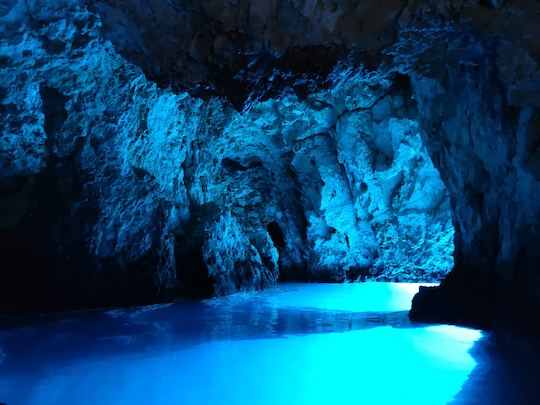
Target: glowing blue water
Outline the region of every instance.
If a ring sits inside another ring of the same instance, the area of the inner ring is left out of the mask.
[[[46,318],[27,326],[5,329],[0,335],[1,362],[0,367],[0,399],[9,405],[86,404],[362,404],[443,404],[453,400],[477,364],[469,352],[482,333],[478,331],[454,326],[412,325],[405,314],[418,285],[382,284],[366,284],[336,285],[286,285],[274,290],[261,293],[248,293],[200,302],[181,302],[175,304],[114,311],[78,313]]]

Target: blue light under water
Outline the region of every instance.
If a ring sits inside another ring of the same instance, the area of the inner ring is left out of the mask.
[[[196,302],[180,302],[173,304],[103,312],[73,313],[38,319],[32,325],[9,328],[0,333],[0,400],[10,405],[86,404],[337,404],[443,404],[453,400],[477,364],[469,351],[482,335],[480,331],[445,325],[411,325],[406,312],[419,285],[366,283],[362,284],[304,285],[285,285],[277,289],[259,293],[243,293],[228,297]]]

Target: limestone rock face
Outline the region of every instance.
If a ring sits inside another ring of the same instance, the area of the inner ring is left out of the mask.
[[[539,296],[538,259],[539,167],[537,154],[540,35],[537,2],[524,0],[502,5],[475,1],[407,2],[241,0],[237,1],[7,0],[0,3],[0,181],[1,295],[4,305],[120,304],[169,298],[180,295],[217,295],[272,286],[278,279],[345,282],[365,280],[438,281],[455,265],[455,269],[439,290],[426,290],[415,300],[414,317],[473,323],[475,318],[488,319],[492,302],[504,301],[513,293],[532,301]],[[448,301],[453,312],[444,314]]]

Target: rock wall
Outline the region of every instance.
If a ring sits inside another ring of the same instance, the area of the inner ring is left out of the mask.
[[[154,300],[182,294],[222,294],[274,285],[278,278],[326,281],[355,281],[367,278],[385,280],[436,281],[452,267],[453,233],[446,191],[423,146],[407,79],[394,73],[370,73],[360,66],[339,65],[307,94],[297,91],[303,80],[313,80],[312,73],[285,75],[274,96],[252,90],[239,112],[237,100],[218,96],[224,90],[215,85],[214,96],[192,95],[196,86],[188,86],[188,92],[155,85],[152,74],[133,63],[137,35],[126,35],[130,46],[103,38],[103,16],[76,1],[58,3],[14,1],[5,3],[2,13],[2,132],[0,154],[2,204],[0,229],[3,262],[2,295],[4,305],[45,305],[113,303]]]
[[[412,74],[413,92],[418,104],[419,120],[429,152],[451,195],[455,231],[455,269],[439,289],[424,289],[415,299],[412,315],[422,320],[433,320],[487,327],[514,327],[540,333],[540,323],[529,315],[540,308],[538,237],[540,205],[536,139],[539,133],[540,77],[537,61],[539,53],[528,52],[521,42],[502,36],[486,36],[465,27],[439,26],[433,28],[420,58],[445,58],[444,72],[434,64]],[[421,40],[417,32],[413,41]]]
[[[0,43],[2,128],[0,142],[0,224],[3,303],[120,303],[168,298],[181,294],[223,294],[273,285],[278,278],[323,281],[391,280],[436,281],[452,267],[455,241],[455,268],[439,289],[425,289],[416,297],[411,314],[414,318],[490,326],[538,304],[540,284],[537,256],[539,201],[538,167],[540,23],[537,1],[333,1],[173,1],[69,0],[54,3],[42,0],[6,0],[0,3],[2,39]]]

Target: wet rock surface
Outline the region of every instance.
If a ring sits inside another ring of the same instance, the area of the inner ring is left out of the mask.
[[[455,232],[455,270],[439,289],[422,292],[412,308],[414,318],[488,325],[511,295],[533,303],[540,295],[537,251],[539,214],[537,149],[540,39],[537,1],[519,1],[500,4],[471,1],[358,2],[218,1],[68,1],[57,3],[9,0],[1,3],[1,62],[0,216],[3,304],[116,304],[164,299],[183,294],[209,295],[264,288],[281,278],[319,281],[400,280],[439,281],[454,264],[454,228]]]

